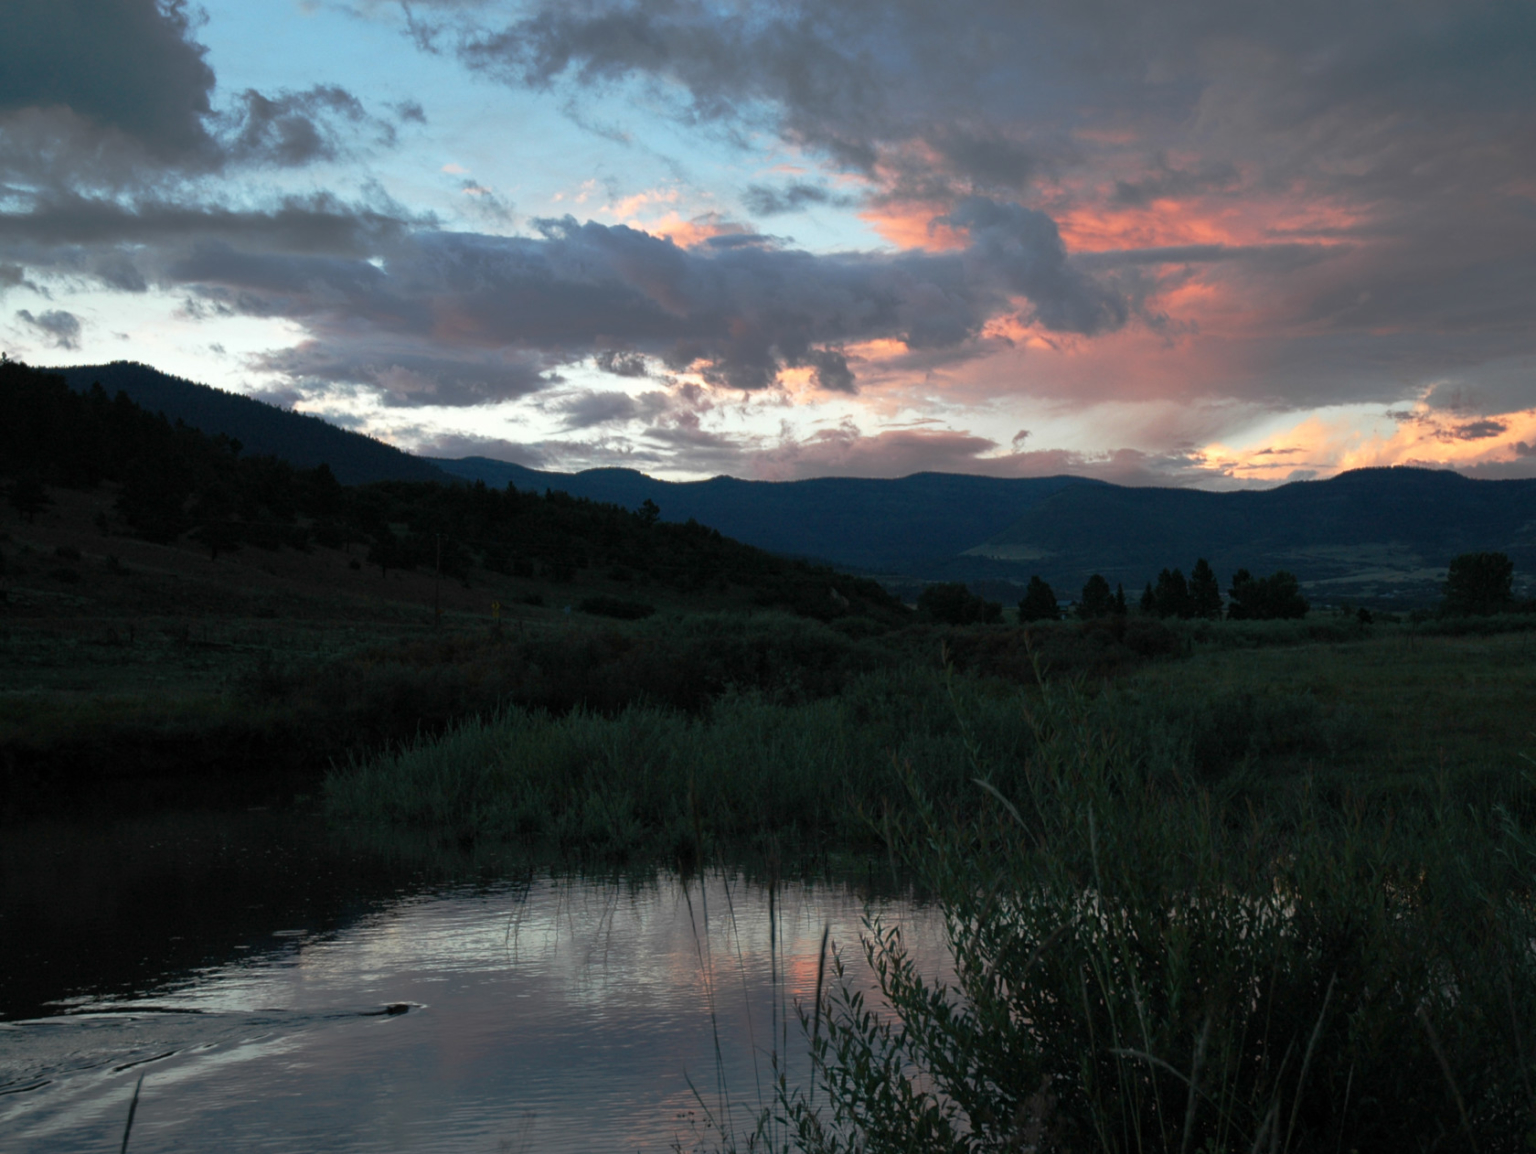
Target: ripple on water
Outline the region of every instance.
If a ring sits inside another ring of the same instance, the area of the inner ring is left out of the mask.
[[[714,1113],[729,1107],[743,1124],[767,1093],[773,1052],[789,1052],[792,1076],[804,1073],[792,1005],[814,991],[823,925],[852,964],[865,903],[845,887],[792,885],[780,889],[771,927],[766,889],[716,875],[703,884],[670,878],[644,884],[565,879],[407,896],[341,929],[320,933],[287,926],[272,933],[282,946],[201,969],[168,987],[125,998],[79,998],[60,1016],[0,1024],[0,1143],[7,1151],[60,1153],[115,1148],[138,1077],[145,1078],[131,1138],[134,1153],[197,1149],[300,1151],[662,1151],[693,1138],[687,1118],[699,1110],[689,1079]],[[882,912],[909,925],[930,972],[941,966],[942,926],[934,910],[887,904]]]

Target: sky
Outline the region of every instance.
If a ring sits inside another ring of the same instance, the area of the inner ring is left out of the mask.
[[[206,0],[4,0],[0,44],[0,351],[39,366],[127,360],[301,410],[430,456],[482,455],[558,471],[621,465],[669,479],[903,475],[926,470],[1018,477],[1070,473],[1130,484],[1250,488],[1376,465],[1421,464],[1488,478],[1536,476],[1536,6],[1528,0],[1298,0],[1275,6],[1215,0],[717,0]]]

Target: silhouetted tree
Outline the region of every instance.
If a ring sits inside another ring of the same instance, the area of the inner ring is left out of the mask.
[[[1124,592],[1123,583],[1117,583],[1114,609],[1115,615],[1123,617],[1127,615],[1128,610],[1126,597]]]
[[[1211,567],[1204,558],[1199,558],[1193,568],[1189,582],[1189,594],[1192,616],[1209,619],[1221,619],[1223,606],[1218,580]]]
[[[950,624],[995,623],[1001,619],[1001,605],[973,594],[962,582],[933,583],[924,588],[918,599],[918,609],[936,621]]]
[[[1061,616],[1060,608],[1056,597],[1050,586],[1037,575],[1033,575],[1018,606],[1020,620],[1026,622],[1045,620],[1059,620]]]
[[[1107,580],[1098,574],[1093,574],[1083,586],[1076,614],[1084,620],[1110,616],[1115,613],[1116,605],[1114,596],[1111,592]]]
[[[1475,552],[1460,555],[1451,561],[1444,590],[1445,595],[1444,608],[1446,612],[1456,614],[1491,614],[1510,607],[1513,603],[1512,583],[1514,563],[1503,552]]]
[[[637,513],[643,524],[648,526],[656,523],[660,517],[660,508],[652,499],[648,498],[637,508]]]
[[[1146,615],[1154,615],[1156,608],[1156,596],[1152,584],[1148,582],[1139,600],[1139,610]]]
[[[1234,620],[1293,619],[1304,617],[1310,607],[1300,592],[1299,583],[1295,575],[1280,569],[1267,578],[1255,578],[1245,569],[1239,569],[1233,577],[1229,591],[1228,618]]]
[[[1185,578],[1180,569],[1169,570],[1165,568],[1159,574],[1154,595],[1154,612],[1161,618],[1175,617],[1186,618],[1193,616],[1193,605]]]

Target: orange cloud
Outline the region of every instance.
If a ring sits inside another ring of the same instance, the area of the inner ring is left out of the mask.
[[[1455,468],[1506,464],[1529,454],[1529,444],[1536,441],[1536,409],[1479,418],[1462,418],[1418,406],[1398,415],[1393,431],[1382,434],[1380,416],[1313,414],[1261,447],[1232,448],[1215,442],[1202,450],[1213,467],[1245,479],[1284,481],[1295,469],[1326,476],[1351,469],[1411,464]]]
[[[858,214],[860,218],[885,240],[903,249],[921,249],[929,251],[951,251],[964,248],[968,243],[968,233],[935,222],[935,218],[944,214],[949,206],[930,203],[924,204],[902,203],[870,208]]]

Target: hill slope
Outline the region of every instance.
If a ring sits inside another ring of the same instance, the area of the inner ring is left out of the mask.
[[[1188,567],[1202,555],[1224,576],[1240,566],[1260,573],[1283,567],[1294,572],[1321,594],[1348,597],[1422,596],[1440,578],[1449,559],[1464,551],[1506,551],[1523,571],[1536,567],[1536,480],[1476,481],[1452,472],[1412,468],[1353,470],[1326,481],[1297,482],[1266,491],[1222,493],[1167,489],[1076,486],[1063,490],[1024,513],[1012,526],[967,552],[980,563],[1032,569],[1074,592],[1092,571],[1137,587],[1163,567]]]
[[[98,381],[110,396],[122,390],[139,406],[212,435],[223,433],[240,441],[246,454],[253,456],[275,456],[299,468],[313,468],[325,462],[344,485],[384,480],[444,481],[445,475],[428,461],[369,437],[331,425],[320,418],[283,409],[255,399],[175,377],[142,364],[122,361],[104,365],[75,366],[49,370],[61,374],[74,392],[85,392]]]
[[[647,499],[656,502],[665,521],[697,520],[734,539],[779,553],[810,557],[870,571],[906,574],[960,553],[998,533],[1027,510],[1069,487],[1108,487],[1099,482],[1070,477],[1007,479],[923,472],[899,479],[825,478],[787,482],[746,481],[724,476],[700,482],[666,482],[626,469],[596,469],[574,474],[548,473],[485,458],[433,461],[450,474],[501,488],[510,483],[523,490],[552,489],[633,509]]]

